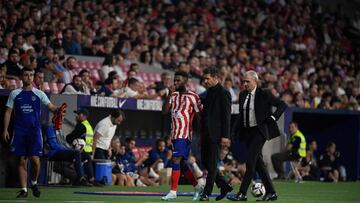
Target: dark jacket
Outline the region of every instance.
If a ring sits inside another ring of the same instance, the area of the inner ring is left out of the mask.
[[[208,89],[206,97],[203,102],[202,127],[203,132],[202,133],[202,139],[210,139],[212,142],[219,143],[222,137],[230,138],[230,131],[231,109],[231,98],[230,94],[224,87],[219,84]]]
[[[276,122],[270,116],[274,116],[277,121],[281,115],[285,110],[287,106],[283,101],[276,97],[272,95],[270,91],[257,87],[255,94],[255,99],[254,104],[256,121],[260,131],[264,137],[268,140],[280,136],[280,131],[278,127]],[[244,128],[244,123],[243,108],[246,97],[248,95],[248,91],[242,91],[239,95],[239,114],[233,129],[234,134],[240,136],[240,140],[246,138],[242,134],[242,128]],[[273,106],[277,108],[273,113],[272,108]]]

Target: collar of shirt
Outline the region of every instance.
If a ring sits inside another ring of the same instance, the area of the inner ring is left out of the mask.
[[[257,88],[257,86],[255,86],[255,88],[250,92],[248,92],[252,95],[250,96],[254,96]]]

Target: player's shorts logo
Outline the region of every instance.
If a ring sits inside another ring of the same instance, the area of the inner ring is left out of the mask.
[[[36,97],[34,96],[32,96],[32,101],[35,101],[36,99]]]

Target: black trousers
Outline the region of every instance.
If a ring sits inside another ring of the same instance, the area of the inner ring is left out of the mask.
[[[246,164],[246,171],[242,182],[240,188],[240,193],[246,194],[252,179],[255,175],[257,171],[265,187],[267,193],[275,193],[275,190],[266,167],[263,160],[262,151],[263,146],[266,141],[264,137],[261,133],[258,127],[250,127],[252,128],[246,128],[242,133],[246,137],[245,142],[247,149],[248,154]]]
[[[219,162],[220,144],[221,143],[214,143],[205,137],[201,142],[201,155],[202,163],[205,168],[208,172],[206,180],[206,185],[205,185],[203,193],[207,195],[211,195],[213,189],[214,181],[219,189],[227,186],[228,185],[222,175],[221,176],[217,167],[217,163]]]
[[[284,169],[283,162],[288,161],[292,161],[301,159],[299,155],[294,153],[290,151],[284,151],[282,152],[276,153],[271,156],[271,158],[274,169],[278,175],[278,178],[285,178],[284,171]]]

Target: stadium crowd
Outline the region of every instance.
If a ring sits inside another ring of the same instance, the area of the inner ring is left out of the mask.
[[[242,89],[240,78],[244,72],[251,69],[257,71],[263,80],[262,86],[271,89],[273,94],[281,96],[288,105],[306,108],[339,109],[359,110],[359,88],[360,84],[359,53],[360,16],[358,12],[352,17],[345,16],[341,9],[333,13],[314,1],[262,1],[236,1],[232,0],[216,1],[193,0],[189,1],[114,1],[110,0],[92,1],[65,0],[61,1],[18,1],[1,1],[0,6],[0,60],[1,66],[0,77],[0,87],[11,89],[19,85],[17,81],[22,67],[29,67],[37,70],[39,89],[43,82],[66,84],[66,88],[59,89],[60,93],[79,94],[96,94],[109,96],[147,98],[160,98],[167,94],[166,87],[169,83],[152,84],[140,78],[138,72],[151,66],[163,70],[185,70],[195,78],[201,78],[204,67],[216,66],[220,69],[223,83],[231,92],[233,102],[237,102],[237,93]],[[81,71],[75,55],[104,57],[103,65],[99,71],[99,78],[85,66],[85,70]],[[200,92],[205,89],[200,84],[193,88]],[[98,78],[103,83],[96,83]]]

